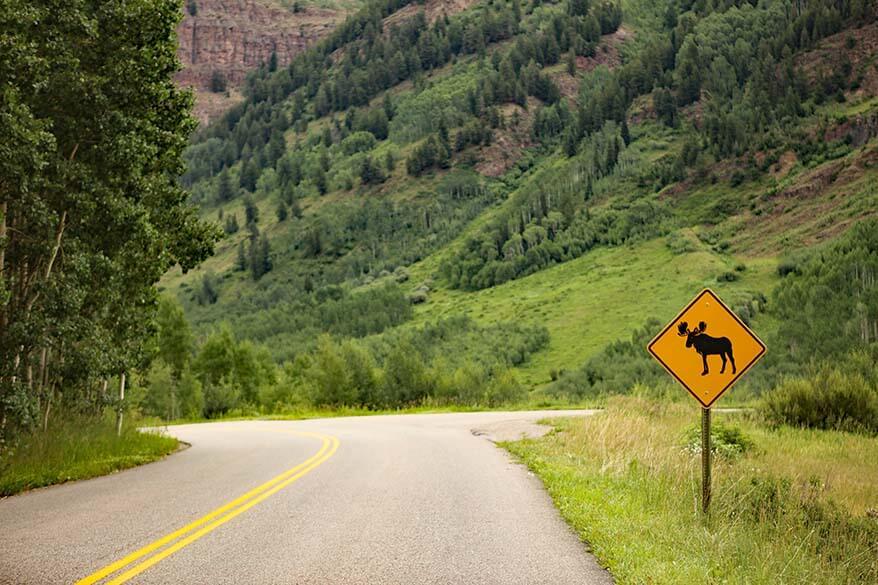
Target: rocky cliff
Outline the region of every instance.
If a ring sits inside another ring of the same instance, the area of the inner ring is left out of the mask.
[[[204,123],[220,114],[240,99],[239,91],[248,71],[270,61],[272,53],[276,53],[278,65],[285,65],[296,55],[330,32],[346,13],[340,10],[333,10],[304,5],[296,10],[275,0],[190,0],[184,10],[184,17],[178,29],[179,48],[177,52],[184,68],[177,76],[178,83],[195,88],[197,98],[195,115]],[[225,81],[226,91],[221,90],[221,81]]]

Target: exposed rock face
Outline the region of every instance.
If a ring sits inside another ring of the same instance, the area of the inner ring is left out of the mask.
[[[329,33],[345,17],[345,12],[307,6],[297,12],[275,0],[194,0],[195,15],[191,14],[188,5],[184,10],[184,17],[178,29],[178,55],[184,67],[177,77],[178,83],[195,88],[197,97],[195,114],[203,123],[220,114],[241,98],[237,91],[246,77],[247,72],[270,60],[272,53],[276,53],[279,67],[288,64],[293,57]],[[211,93],[211,83],[215,72],[220,72],[227,81],[227,92]]]

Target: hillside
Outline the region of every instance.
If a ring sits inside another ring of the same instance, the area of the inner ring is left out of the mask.
[[[206,218],[216,220],[227,231],[214,256],[192,273],[169,272],[161,286],[182,302],[187,318],[202,338],[225,322],[237,340],[253,341],[275,360],[304,367],[325,331],[342,344],[353,338],[380,368],[402,341],[416,348],[427,371],[484,371],[490,380],[507,370],[534,397],[571,397],[585,391],[575,372],[615,341],[628,339],[651,318],[666,320],[702,286],[712,287],[784,353],[784,324],[773,296],[789,271],[812,247],[842,241],[850,228],[875,214],[878,146],[874,10],[861,2],[811,2],[790,12],[778,1],[754,7],[746,2],[695,3],[501,1],[410,4],[404,0],[371,2],[315,47],[276,72],[262,71],[245,86],[245,100],[220,121],[200,133],[188,153],[189,169],[183,179]],[[757,392],[780,371],[772,365],[739,392]],[[503,353],[504,335],[524,349]],[[466,323],[434,338],[446,323]]]

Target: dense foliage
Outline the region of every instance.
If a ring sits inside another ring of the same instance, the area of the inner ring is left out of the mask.
[[[776,424],[878,434],[878,371],[875,366],[875,356],[861,351],[844,360],[840,366],[825,365],[808,376],[799,376],[786,379],[775,389],[766,396],[762,406],[762,411],[767,419]]]
[[[171,77],[178,68],[173,31],[180,17],[178,2],[9,2],[0,6],[0,120],[0,377],[0,444],[14,432],[34,426],[40,410],[45,424],[53,402],[81,410],[95,410],[109,401],[105,381],[142,363],[144,339],[149,336],[156,303],[154,284],[175,263],[187,270],[210,253],[215,235],[184,202],[187,196],[175,180],[184,169],[182,153],[194,124],[189,115],[191,96],[175,86]]]
[[[295,408],[332,407],[396,408],[428,404],[470,406],[494,406],[522,401],[527,394],[508,369],[520,365],[549,342],[546,329],[507,324],[482,327],[465,318],[455,318],[417,328],[399,328],[385,334],[360,341],[322,335],[315,346],[278,367],[266,347],[235,339],[227,325],[215,330],[196,346],[180,309],[171,300],[163,298],[156,344],[160,351],[138,384],[142,395],[139,405],[144,412],[167,419],[213,417],[231,412],[281,412]]]

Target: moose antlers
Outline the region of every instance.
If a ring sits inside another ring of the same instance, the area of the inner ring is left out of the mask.
[[[707,326],[706,322],[700,321],[698,325],[694,330],[688,330],[688,322],[682,322],[678,324],[678,336],[685,336],[691,334],[698,334],[702,333],[706,330]]]

